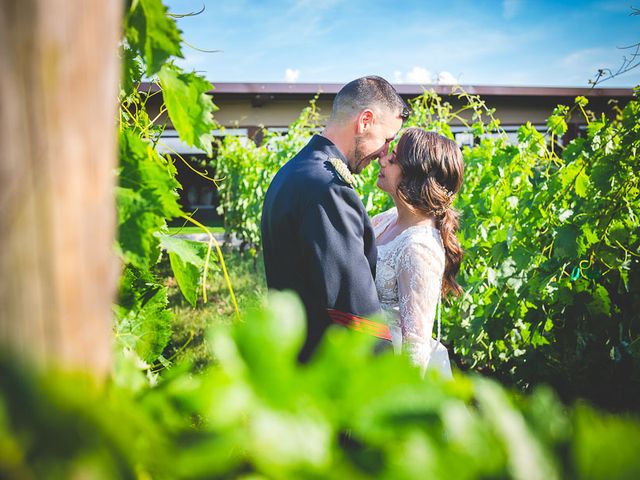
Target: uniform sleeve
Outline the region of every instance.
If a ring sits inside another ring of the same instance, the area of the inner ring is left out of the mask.
[[[443,252],[431,241],[429,239],[409,242],[399,253],[396,269],[397,278],[400,322],[402,337],[402,348],[409,353],[414,364],[421,366],[427,364],[430,351],[430,344],[438,300],[439,302],[444,264]]]
[[[363,206],[355,191],[348,187],[327,188],[320,198],[310,204],[305,211],[299,234],[305,267],[312,288],[322,308],[332,308],[360,316],[366,316],[378,312],[380,308],[374,281],[371,262],[375,265],[375,247],[373,233]]]

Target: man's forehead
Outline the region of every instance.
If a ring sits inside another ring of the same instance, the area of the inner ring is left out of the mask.
[[[391,131],[392,129],[394,137],[397,133],[402,127],[404,121],[403,118],[398,115],[390,120],[388,123],[390,127]]]
[[[382,109],[378,109],[374,110],[381,122],[382,123],[387,125],[394,126],[399,123],[401,126],[403,120],[399,112],[392,111],[386,108]]]

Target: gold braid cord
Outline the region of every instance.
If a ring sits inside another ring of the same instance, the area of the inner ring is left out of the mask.
[[[329,161],[341,178],[348,184],[353,187],[355,184],[356,180],[348,169],[347,165],[343,161],[335,157],[331,157]]]

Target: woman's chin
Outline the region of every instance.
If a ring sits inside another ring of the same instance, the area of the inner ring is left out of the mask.
[[[377,187],[382,190],[385,191],[385,190],[382,184],[382,179],[378,178],[376,184]]]

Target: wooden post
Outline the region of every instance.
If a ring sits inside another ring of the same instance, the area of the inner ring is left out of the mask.
[[[117,163],[116,132],[117,98],[120,64],[117,53],[121,32],[122,0],[0,0],[0,350],[20,360],[42,366],[92,370],[99,376],[107,373],[111,365],[112,331],[112,304],[119,270],[113,253],[116,219],[114,198],[115,170]]]

